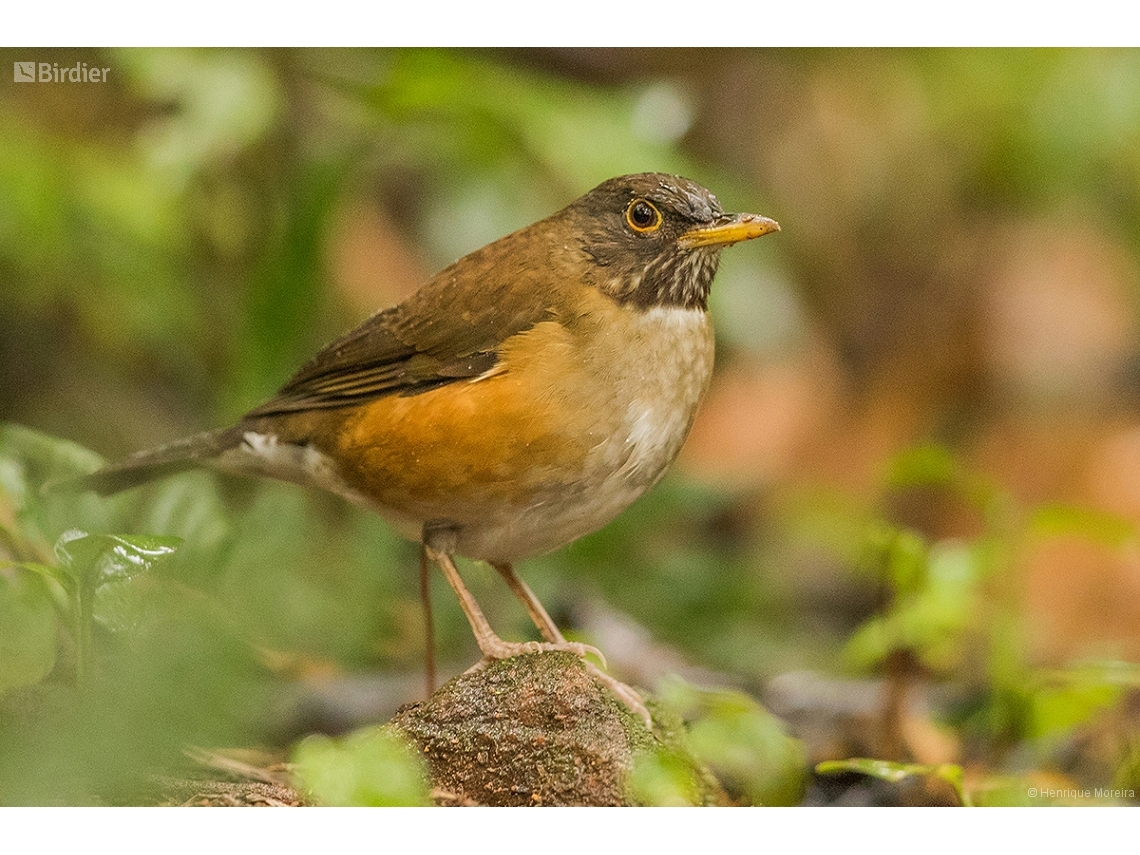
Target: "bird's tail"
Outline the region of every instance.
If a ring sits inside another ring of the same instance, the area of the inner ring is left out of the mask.
[[[240,434],[232,427],[199,434],[149,450],[138,452],[117,463],[111,464],[88,475],[51,482],[44,487],[49,491],[93,491],[101,495],[108,495],[209,462],[240,440]]]

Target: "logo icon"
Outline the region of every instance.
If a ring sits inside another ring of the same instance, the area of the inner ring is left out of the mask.
[[[14,63],[14,82],[36,82],[36,62],[20,62],[18,61]]]

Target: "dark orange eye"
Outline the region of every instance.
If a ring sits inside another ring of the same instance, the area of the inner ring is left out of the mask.
[[[626,213],[626,219],[631,228],[638,232],[644,233],[654,231],[661,225],[662,219],[660,212],[650,202],[640,199],[635,199],[628,207]]]

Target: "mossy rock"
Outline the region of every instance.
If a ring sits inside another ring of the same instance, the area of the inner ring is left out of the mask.
[[[720,804],[726,798],[709,771],[684,751],[680,720],[659,713],[650,699],[649,706],[655,717],[653,732],[589,674],[577,657],[564,653],[541,653],[496,661],[449,681],[427,701],[402,708],[388,725],[412,740],[428,764],[434,795],[438,803],[511,806],[532,805],[574,805],[611,806],[645,804],[643,789],[635,785],[634,770],[662,766],[681,773],[683,801],[696,804]]]

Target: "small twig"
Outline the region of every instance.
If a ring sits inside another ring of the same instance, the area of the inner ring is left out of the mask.
[[[433,788],[429,794],[429,798],[433,800],[437,805],[444,806],[477,807],[482,805],[470,797],[440,788]]]
[[[252,780],[275,785],[290,785],[287,773],[276,773],[264,768],[258,767],[230,757],[195,746],[189,746],[183,751],[188,757],[203,766],[228,773],[247,780]]]

